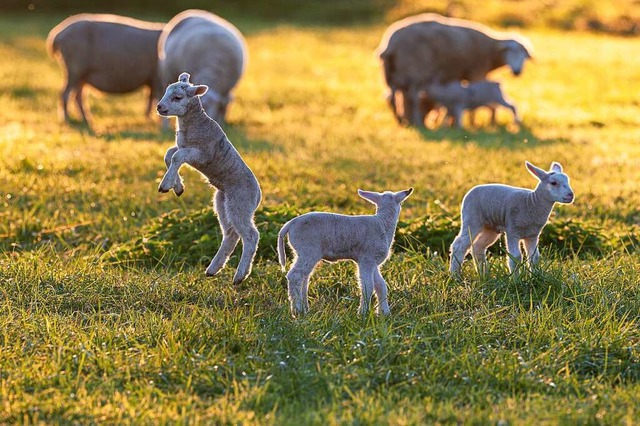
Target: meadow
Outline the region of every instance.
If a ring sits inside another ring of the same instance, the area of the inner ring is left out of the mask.
[[[252,276],[238,287],[231,284],[237,253],[220,275],[209,279],[203,274],[220,238],[210,208],[212,192],[194,170],[183,169],[186,190],[182,197],[156,192],[164,171],[163,154],[173,142],[172,132],[161,132],[158,119],[143,117],[145,94],[88,96],[94,118],[93,130],[59,122],[56,106],[64,75],[44,49],[45,36],[64,14],[3,15],[0,24],[0,206],[0,423],[235,424],[552,424],[634,424],[640,413],[640,265],[639,250],[640,158],[640,39],[621,36],[544,28],[519,29],[535,45],[535,58],[516,79],[503,69],[493,74],[520,109],[524,126],[512,127],[508,111],[499,111],[499,127],[487,127],[488,114],[479,114],[484,127],[477,130],[399,128],[386,105],[380,66],[373,52],[386,25],[383,21],[345,25],[286,23],[239,15],[228,17],[245,33],[251,58],[230,110],[228,135],[259,179],[264,195],[257,221],[263,236]],[[319,266],[310,284],[310,313],[303,319],[290,319],[285,278],[275,256],[274,235],[286,219],[304,211],[323,210],[352,214],[370,213],[373,208],[357,196],[356,189],[399,190],[412,186],[416,189],[403,208],[396,252],[382,269],[390,288],[391,317],[357,316],[359,292],[351,263]],[[461,283],[448,277],[446,253],[458,220],[461,197],[473,185],[494,181],[533,188],[536,182],[523,167],[526,159],[546,169],[552,161],[561,161],[576,193],[575,204],[557,206],[543,237],[541,269],[515,278],[508,275],[501,246],[492,252],[490,277],[479,279],[468,261]]]

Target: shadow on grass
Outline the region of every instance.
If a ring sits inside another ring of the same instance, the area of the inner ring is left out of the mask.
[[[511,131],[508,126],[502,126],[473,129],[473,130],[453,128],[423,129],[418,129],[422,137],[426,141],[447,141],[454,144],[467,144],[472,143],[489,150],[506,148],[512,150],[518,150],[529,149],[544,145],[556,143],[564,143],[568,141],[564,138],[548,139],[539,138],[529,127],[522,125],[515,132]]]

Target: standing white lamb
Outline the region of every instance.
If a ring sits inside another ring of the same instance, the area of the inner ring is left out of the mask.
[[[183,164],[188,164],[204,175],[212,186],[217,189],[214,200],[214,209],[217,214],[224,238],[219,249],[206,271],[207,275],[212,276],[219,272],[225,264],[240,239],[242,239],[242,255],[233,281],[235,285],[241,282],[249,275],[259,239],[259,233],[254,223],[254,214],[261,200],[261,191],[256,177],[229,140],[220,126],[204,112],[200,98],[209,88],[205,85],[194,85],[189,82],[189,74],[181,73],[178,81],[168,86],[164,95],[157,106],[158,113],[163,117],[177,116],[176,135],[176,146],[168,149],[165,156],[165,163],[168,169],[159,186],[159,191],[165,193],[172,189],[179,197],[185,189],[178,171]]]
[[[351,260],[357,263],[361,290],[360,313],[367,313],[374,290],[378,301],[377,313],[388,315],[390,311],[387,296],[387,285],[380,272],[380,268],[390,255],[390,249],[393,242],[402,202],[412,193],[413,187],[403,191],[381,193],[358,190],[359,196],[376,205],[376,213],[372,215],[351,216],[338,214],[318,212],[310,212],[295,218],[285,224],[278,235],[278,255],[281,266],[285,271],[286,261],[284,242],[285,236],[289,235],[289,244],[296,255],[295,262],[287,274],[289,298],[292,316],[304,314],[308,311],[308,290],[309,278],[318,262],[325,260],[331,262],[341,260]]]
[[[549,173],[527,162],[524,163],[531,174],[539,180],[537,187],[533,190],[498,184],[479,185],[471,189],[463,198],[461,210],[461,229],[451,246],[450,272],[456,277],[459,273],[462,263],[470,249],[479,274],[483,275],[487,272],[486,249],[497,241],[501,233],[505,233],[507,245],[509,271],[513,273],[522,257],[520,244],[523,243],[530,266],[535,265],[539,259],[538,241],[541,232],[548,220],[553,207],[556,202],[568,204],[574,202],[574,193],[569,184],[569,177],[563,173],[561,164],[552,162]]]
[[[125,93],[134,91],[143,86],[149,86],[149,96],[146,111],[146,115],[150,113],[153,100],[159,98],[160,88],[157,65],[157,44],[164,24],[147,22],[121,16],[102,14],[79,14],[67,18],[51,30],[47,38],[47,48],[51,56],[59,56],[60,61],[66,72],[66,82],[61,94],[61,108],[65,121],[69,121],[68,104],[69,97],[73,94],[83,121],[88,124],[90,117],[90,110],[83,103],[83,88],[87,84],[105,93]]]
[[[163,88],[173,82],[181,72],[188,72],[193,80],[209,86],[209,90],[201,99],[206,113],[220,124],[224,125],[228,105],[231,100],[231,91],[237,84],[244,70],[247,55],[244,38],[238,29],[230,23],[217,15],[201,10],[185,10],[174,17],[166,24],[158,43],[159,67]]]
[[[461,81],[454,81],[445,84],[435,83],[427,87],[426,92],[421,95],[433,103],[444,106],[447,110],[447,115],[453,118],[453,122],[460,128],[462,128],[462,115],[465,110],[473,111],[480,107],[487,106],[491,111],[491,124],[494,125],[496,121],[496,107],[500,105],[510,109],[513,114],[515,123],[520,125],[520,120],[515,106],[505,99],[500,83],[493,81],[484,80],[482,81],[472,82],[467,85],[463,85]]]

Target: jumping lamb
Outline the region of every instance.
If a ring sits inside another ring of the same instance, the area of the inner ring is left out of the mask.
[[[393,111],[399,121],[406,120],[412,125],[423,126],[424,118],[428,111],[424,111],[420,106],[419,91],[440,78],[443,84],[454,80],[471,82],[486,79],[488,72],[506,65],[510,67],[514,75],[518,76],[522,71],[525,60],[531,57],[530,42],[523,37],[494,31],[485,26],[469,21],[451,18],[446,18],[436,14],[421,14],[395,22],[385,32],[378,49],[383,68],[386,83],[390,90],[388,100]],[[403,105],[402,114],[396,104],[396,93],[402,95]]]
[[[360,313],[364,314],[368,311],[371,298],[374,290],[378,301],[377,314],[389,315],[390,311],[387,296],[387,285],[380,272],[380,267],[389,257],[401,208],[401,203],[413,192],[413,187],[403,191],[381,193],[358,190],[359,196],[376,205],[376,214],[353,216],[320,212],[310,212],[295,218],[285,224],[278,235],[278,254],[280,264],[284,271],[286,266],[285,237],[289,235],[289,244],[296,256],[294,263],[287,275],[291,314],[295,317],[304,314],[308,311],[308,290],[309,278],[318,262],[322,260],[332,262],[340,260],[351,260],[357,263],[361,290]]]
[[[491,124],[495,126],[496,107],[500,105],[510,109],[513,114],[515,123],[520,125],[520,120],[518,116],[516,107],[511,103],[505,99],[500,83],[492,81],[484,80],[463,85],[460,81],[454,81],[445,84],[435,83],[428,86],[426,92],[421,93],[421,97],[430,100],[432,103],[443,106],[447,109],[447,115],[453,118],[453,122],[462,129],[462,115],[465,110],[473,111],[480,107],[487,106],[491,111]]]
[[[256,177],[229,140],[220,126],[205,113],[200,99],[208,90],[207,85],[194,85],[189,82],[189,73],[182,73],[179,77],[178,81],[168,86],[164,95],[156,107],[158,112],[162,117],[177,116],[176,135],[176,145],[167,150],[164,160],[168,169],[159,186],[159,191],[165,193],[172,189],[178,197],[184,192],[183,182],[178,170],[183,164],[187,164],[199,171],[217,191],[214,197],[214,210],[217,214],[223,234],[223,240],[217,253],[206,270],[208,277],[217,274],[225,264],[240,239],[242,239],[242,255],[233,282],[239,285],[250,273],[252,264],[258,245],[259,233],[254,223],[254,214],[261,200],[261,191]]]
[[[47,49],[52,57],[59,57],[60,62],[66,72],[66,81],[61,94],[61,110],[65,121],[69,121],[68,104],[69,97],[72,93],[83,121],[88,124],[90,119],[90,109],[83,104],[83,88],[87,84],[105,93],[128,93],[145,86],[149,88],[149,97],[146,110],[146,116],[150,113],[153,102],[159,98],[160,89],[157,66],[157,44],[164,24],[147,22],[121,16],[101,14],[79,14],[67,18],[51,30],[47,38]]]
[[[525,161],[526,169],[539,180],[537,187],[533,190],[498,184],[479,185],[471,189],[463,198],[461,210],[461,229],[451,246],[450,272],[455,276],[459,276],[461,265],[470,250],[478,272],[481,276],[487,273],[486,249],[497,241],[501,233],[505,233],[508,253],[508,265],[510,273],[517,273],[516,267],[521,260],[521,242],[523,242],[530,268],[539,261],[538,244],[540,233],[547,223],[555,202],[569,204],[574,201],[574,193],[569,184],[569,177],[563,173],[562,166],[557,162],[553,162],[547,172]]]
[[[173,17],[166,26],[159,40],[158,49],[160,73],[164,87],[174,81],[181,72],[187,71],[193,79],[209,86],[209,90],[201,99],[207,114],[220,124],[224,125],[228,106],[232,98],[231,92],[240,79],[244,69],[247,55],[244,38],[238,29],[226,20],[209,12],[198,10],[187,10]]]

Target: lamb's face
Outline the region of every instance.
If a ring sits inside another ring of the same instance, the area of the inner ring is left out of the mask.
[[[176,116],[180,117],[186,114],[188,105],[190,98],[188,95],[188,88],[191,86],[187,83],[177,82],[168,86],[164,95],[157,105],[157,110],[158,114],[165,117],[172,116]]]
[[[568,204],[572,203],[574,200],[574,193],[569,183],[569,177],[563,173],[555,173],[553,172],[548,174],[547,178],[543,183],[551,198],[556,202]]]

